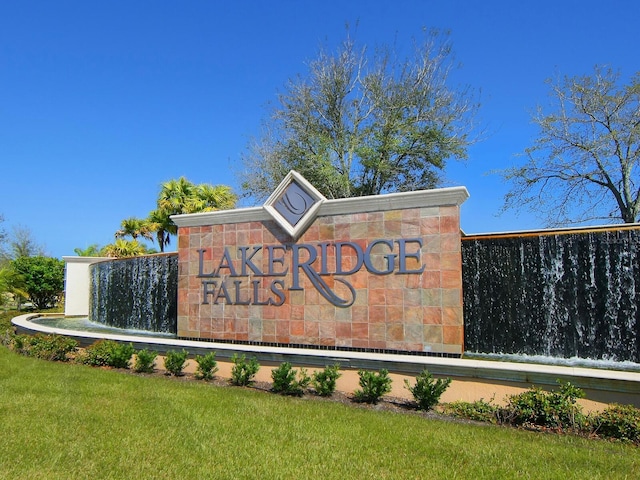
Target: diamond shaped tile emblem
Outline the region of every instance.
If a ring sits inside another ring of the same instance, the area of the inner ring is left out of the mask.
[[[304,232],[315,218],[317,211],[326,198],[298,173],[292,170],[280,184],[265,203],[264,207],[274,220],[295,240]]]

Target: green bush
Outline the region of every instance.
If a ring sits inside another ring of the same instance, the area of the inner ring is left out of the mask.
[[[203,356],[197,354],[195,358],[197,365],[195,376],[196,378],[206,380],[210,380],[214,377],[215,373],[219,370],[217,366],[216,356],[216,352],[209,352]]]
[[[254,357],[249,361],[247,363],[245,355],[239,356],[235,353],[231,359],[234,365],[231,370],[231,384],[239,386],[247,386],[253,384],[253,379],[259,370],[260,366],[256,358]]]
[[[498,407],[481,399],[474,402],[457,401],[449,403],[444,406],[444,413],[456,417],[485,422],[496,423],[497,421],[497,413]]]
[[[535,387],[519,394],[509,396],[507,406],[501,410],[500,415],[503,421],[516,425],[523,425],[528,424],[556,428],[579,428],[584,424],[585,418],[581,411],[581,407],[576,403],[577,399],[585,397],[583,391],[569,383],[561,384],[560,390],[547,392]]]
[[[134,364],[134,371],[138,373],[153,373],[155,365],[155,360],[158,354],[154,351],[151,351],[147,349],[137,351],[136,358]]]
[[[315,372],[312,376],[312,385],[318,395],[323,396],[330,396],[335,392],[337,380],[341,375],[339,372],[340,367],[339,363],[332,366],[325,366],[324,370]]]
[[[175,376],[179,376],[183,374],[183,370],[188,356],[188,352],[184,349],[180,351],[169,350],[166,354],[164,361],[165,369],[167,370],[167,374],[172,374]]]
[[[37,335],[16,335],[11,338],[11,345],[13,350],[24,355],[52,361],[68,361],[68,354],[75,352],[78,346],[78,342],[74,339],[58,335],[35,334]]]
[[[302,396],[311,379],[307,374],[305,369],[301,367],[299,374],[297,370],[292,368],[292,365],[288,362],[284,362],[277,368],[272,370],[271,375],[273,381],[272,390],[273,392],[285,395]]]
[[[358,371],[360,389],[354,392],[355,400],[361,402],[376,404],[382,396],[390,392],[391,390],[392,379],[390,378],[386,369],[382,369],[378,372],[376,372],[361,370]]]
[[[84,355],[79,358],[78,362],[93,366],[108,366],[116,368],[128,368],[132,356],[135,350],[132,344],[119,343],[112,340],[104,339],[96,342],[88,347],[85,351]]]
[[[408,380],[405,379],[405,386],[412,394],[417,404],[419,409],[427,411],[438,404],[440,397],[449,386],[451,382],[451,378],[434,379],[433,375],[425,369],[417,376],[415,385],[411,386]]]
[[[640,443],[640,409],[630,405],[626,405],[610,404],[607,409],[597,414],[590,418],[590,422],[595,433],[602,436],[638,443]]]

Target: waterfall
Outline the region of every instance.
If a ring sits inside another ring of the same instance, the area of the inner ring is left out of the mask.
[[[89,318],[93,321],[120,328],[170,333],[177,333],[177,254],[158,254],[99,262],[91,266],[90,303]]]
[[[573,357],[619,361],[640,362],[640,259],[638,246],[640,230],[634,229],[515,236],[475,237],[462,241],[465,350],[481,353],[509,353],[569,358]]]

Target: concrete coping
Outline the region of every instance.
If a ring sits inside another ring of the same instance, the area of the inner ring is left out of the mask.
[[[132,343],[136,349],[148,348],[161,352],[182,347],[192,355],[215,351],[219,358],[230,358],[235,354],[256,356],[259,361],[279,363],[286,361],[299,365],[323,367],[329,364],[339,363],[342,368],[361,369],[379,369],[384,368],[393,373],[417,375],[427,368],[431,374],[488,381],[499,381],[525,383],[541,386],[557,386],[557,381],[568,382],[584,389],[640,394],[640,373],[636,372],[564,366],[426,356],[313,349],[209,342],[203,341],[103,333],[84,332],[34,324],[29,320],[41,315],[26,314],[15,318],[11,322],[18,328],[28,332],[38,332],[63,335],[74,338],[81,344],[88,345],[99,339],[110,339],[115,341]]]
[[[470,195],[465,187],[449,187],[436,189],[407,192],[401,192],[370,196],[327,200],[323,202],[316,213],[316,217],[361,213],[399,209],[421,208],[443,206],[460,206]],[[255,221],[267,221],[273,219],[264,206],[252,207],[190,214],[172,215],[171,220],[180,227],[204,226]]]

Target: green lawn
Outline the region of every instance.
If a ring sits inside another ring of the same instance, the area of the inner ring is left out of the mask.
[[[633,446],[567,436],[548,435],[492,426],[468,425],[428,419],[419,416],[374,411],[336,403],[317,401],[312,397],[290,398],[239,387],[220,387],[159,377],[144,377],[72,364],[55,363],[24,357],[0,347],[0,479],[98,479],[311,478],[334,479],[435,478],[504,479],[523,478],[593,479],[638,478],[640,471],[640,450]]]

